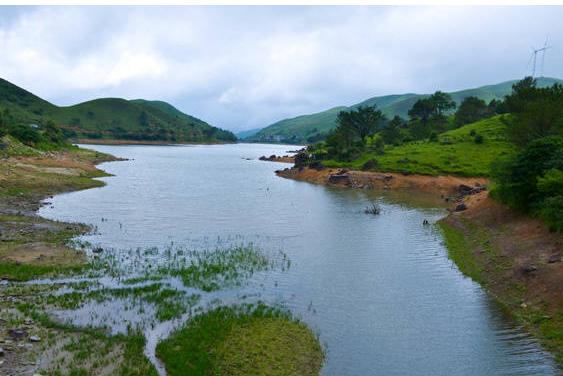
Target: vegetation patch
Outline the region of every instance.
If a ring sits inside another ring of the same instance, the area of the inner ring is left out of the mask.
[[[440,134],[435,141],[427,140],[412,141],[398,146],[390,145],[386,146],[383,153],[379,152],[367,151],[351,162],[328,160],[321,162],[328,167],[345,167],[362,170],[368,161],[377,161],[377,170],[387,172],[402,172],[414,174],[432,175],[489,176],[491,171],[491,164],[500,156],[513,154],[515,149],[508,139],[506,132],[506,125],[503,119],[505,115],[502,115],[486,119]],[[483,138],[481,143],[475,143],[475,135],[479,135]]]
[[[242,305],[217,308],[192,318],[185,326],[157,345],[157,354],[165,364],[168,375],[172,376],[183,375],[302,375],[318,375],[324,358],[323,351],[315,335],[302,323],[296,320],[286,311],[259,303],[255,305]]]
[[[267,255],[257,248],[252,245],[246,245],[208,251],[196,252],[191,255],[189,265],[171,271],[172,275],[180,277],[185,285],[191,287],[195,287],[205,291],[213,291],[221,288],[237,286],[244,280],[252,276],[255,272],[268,270],[273,268],[277,265],[275,260],[270,260]],[[288,263],[284,253],[284,264]]]

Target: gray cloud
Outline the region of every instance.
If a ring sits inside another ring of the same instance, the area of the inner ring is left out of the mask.
[[[99,97],[116,97],[158,99],[167,100],[186,112],[228,129],[238,130],[264,126],[279,119],[357,102],[372,96],[396,93],[462,89],[525,76],[532,45],[540,46],[548,35],[554,48],[547,52],[545,76],[563,77],[563,7],[529,7],[24,7],[0,7],[0,76],[60,105],[67,105]]]

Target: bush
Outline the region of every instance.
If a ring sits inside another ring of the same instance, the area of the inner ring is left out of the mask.
[[[378,167],[378,163],[376,159],[370,159],[362,165],[362,170],[366,171],[375,169]]]
[[[514,157],[498,161],[492,168],[493,178],[498,185],[492,193],[498,199],[512,207],[541,217],[552,229],[560,231],[563,229],[563,173],[563,137],[557,136],[551,136],[536,140]]]
[[[476,136],[475,134],[474,142],[477,144],[482,144],[484,141],[484,137],[482,135],[478,134]]]

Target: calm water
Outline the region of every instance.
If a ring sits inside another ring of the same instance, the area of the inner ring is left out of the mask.
[[[102,168],[116,176],[102,179],[108,183],[105,187],[56,196],[39,214],[51,218],[89,223],[97,227],[97,233],[83,237],[89,242],[119,250],[139,247],[181,245],[196,249],[209,247],[218,242],[253,242],[268,251],[284,250],[293,263],[288,271],[256,276],[253,287],[264,300],[285,305],[317,331],[328,352],[323,375],[559,375],[550,356],[500,312],[479,287],[460,273],[447,257],[440,234],[432,227],[421,226],[424,219],[434,222],[445,214],[438,201],[418,195],[335,189],[279,178],[272,172],[287,165],[256,160],[260,155],[283,154],[293,146],[236,144],[219,146],[90,146],[88,147],[132,160],[102,164]],[[363,209],[372,201],[379,201],[384,212],[376,217],[364,214]],[[223,301],[236,300],[243,289],[221,292]],[[168,331],[157,326],[149,336],[149,346]]]

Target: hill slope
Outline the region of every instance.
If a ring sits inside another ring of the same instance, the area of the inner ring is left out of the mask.
[[[58,107],[7,81],[0,79],[0,110],[8,109],[11,115],[19,122],[37,123],[47,120],[52,120],[64,130],[67,136],[77,139],[95,139],[118,140],[176,142],[233,142],[237,138],[230,132],[214,127],[199,119],[183,113],[170,104],[161,101],[129,100],[118,98],[101,98],[66,107]]]
[[[246,140],[250,141],[303,143],[315,141],[320,139],[336,126],[336,118],[339,111],[355,108],[362,106],[371,106],[376,105],[388,118],[397,115],[406,118],[408,111],[417,100],[429,96],[429,94],[418,94],[408,93],[397,95],[390,95],[370,98],[357,104],[347,107],[338,107],[317,113],[282,120],[268,126]],[[519,80],[513,80],[497,84],[453,92],[449,93],[458,104],[465,98],[469,96],[476,96],[488,102],[494,99],[501,99],[512,91],[512,85]],[[551,78],[537,78],[539,87],[550,86],[556,83],[563,83],[563,80]]]
[[[376,170],[387,172],[400,172],[430,175],[485,176],[489,176],[491,163],[501,155],[513,153],[515,149],[514,145],[508,141],[506,133],[506,125],[502,117],[510,115],[500,115],[466,125],[454,130],[447,131],[439,135],[438,141],[431,141],[425,140],[412,142],[397,146],[387,146],[383,155],[367,152],[353,162],[347,163],[332,161],[322,161],[327,167],[347,167],[359,170],[369,160],[375,160],[377,164]],[[483,143],[476,143],[474,138],[477,134],[483,137]]]

